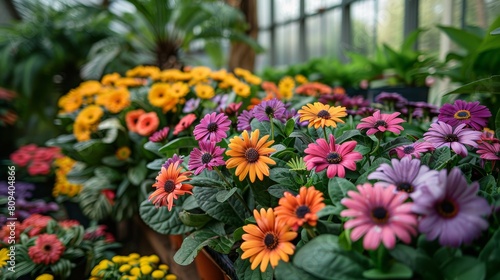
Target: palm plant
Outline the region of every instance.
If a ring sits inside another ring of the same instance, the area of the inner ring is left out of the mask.
[[[220,1],[185,0],[181,1],[177,0],[127,0],[136,10],[114,18],[118,30],[113,35],[98,42],[91,49],[88,62],[82,70],[82,77],[87,78],[96,78],[107,72],[117,71],[141,64],[155,65],[161,68],[178,68],[189,59],[188,50],[194,44],[200,45],[210,57],[215,67],[221,67],[225,61],[224,50],[226,41],[240,41],[248,44],[257,50],[261,50],[256,42],[245,34],[246,22],[240,11]]]

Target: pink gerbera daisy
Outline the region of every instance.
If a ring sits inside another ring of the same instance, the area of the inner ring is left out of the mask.
[[[190,170],[194,170],[194,174],[197,175],[201,173],[205,169],[211,170],[217,166],[226,165],[222,155],[225,149],[218,147],[214,141],[201,141],[199,144],[200,148],[194,148],[190,155],[189,163],[188,165]]]
[[[224,113],[218,113],[214,112],[206,115],[195,128],[193,132],[196,140],[205,140],[218,142],[227,137],[226,132],[230,129],[231,122],[228,118]]]
[[[406,243],[411,242],[411,236],[416,234],[417,218],[412,212],[413,203],[404,203],[408,197],[408,193],[395,191],[396,187],[392,185],[385,187],[377,183],[373,186],[368,183],[356,186],[359,192],[352,191],[348,191],[349,198],[342,199],[341,203],[348,208],[339,214],[343,217],[349,217],[353,218],[344,224],[344,229],[352,229],[350,237],[354,242],[364,236],[363,243],[363,247],[368,250],[376,250],[382,241],[386,248],[391,249],[396,245],[396,237]]]
[[[60,259],[65,250],[65,247],[55,234],[40,234],[36,240],[34,245],[28,249],[28,254],[32,261],[36,264],[43,264],[47,265],[55,263]]]
[[[412,158],[420,158],[421,154],[435,149],[433,144],[430,143],[425,141],[421,141],[410,144],[411,145],[406,145],[400,146],[394,149],[399,159],[401,159],[406,157],[411,159]]]
[[[399,111],[391,114],[381,114],[378,109],[373,115],[365,118],[361,119],[361,123],[357,125],[356,129],[367,129],[367,135],[372,135],[378,132],[382,132],[389,131],[398,134],[403,130],[403,126],[398,125],[404,122],[404,120],[396,117],[400,115]]]
[[[500,160],[500,143],[493,143],[483,142],[478,145],[478,150],[476,151],[480,156],[480,158],[487,160],[496,161]]]
[[[335,138],[331,134],[329,138],[330,142],[329,144],[325,139],[320,138],[314,143],[309,144],[307,148],[303,151],[307,154],[304,158],[308,170],[312,170],[314,167],[317,172],[327,169],[327,174],[328,178],[333,178],[336,174],[340,177],[345,177],[345,168],[352,170],[356,170],[356,161],[362,160],[362,156],[359,152],[353,151],[357,143],[356,141],[349,141],[342,144],[335,144]]]

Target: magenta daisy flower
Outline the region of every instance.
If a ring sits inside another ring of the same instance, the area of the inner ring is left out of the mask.
[[[500,143],[495,143],[481,142],[478,146],[478,150],[475,152],[480,155],[480,158],[487,160],[497,161],[500,160]]]
[[[384,185],[394,185],[398,191],[402,191],[411,194],[412,198],[420,194],[419,189],[423,186],[436,185],[438,172],[434,170],[430,170],[428,166],[422,165],[419,159],[413,159],[406,157],[401,160],[395,159],[391,159],[391,165],[384,163],[379,166],[376,171],[369,174],[367,178],[370,180],[379,180]]]
[[[400,115],[399,111],[391,114],[381,114],[378,109],[372,116],[361,119],[361,123],[357,125],[356,129],[367,129],[367,135],[372,135],[380,131],[381,132],[389,131],[398,134],[404,129],[399,124],[404,122],[404,120],[396,117]]]
[[[304,158],[308,170],[312,170],[314,167],[316,172],[319,172],[327,168],[327,177],[332,178],[338,175],[338,177],[345,177],[345,168],[352,170],[356,170],[356,161],[362,160],[362,156],[359,152],[353,151],[357,143],[356,141],[349,141],[342,144],[335,144],[335,138],[331,134],[329,138],[330,142],[329,144],[325,139],[320,138],[314,143],[310,143],[304,151],[306,155]]]
[[[285,105],[279,100],[275,98],[274,99],[266,101],[261,102],[261,103],[254,107],[253,112],[255,118],[261,121],[269,121],[270,117],[275,119],[282,120],[286,110]]]
[[[454,128],[450,125],[446,123],[442,122],[438,122],[431,124],[428,132],[424,133],[424,139],[429,142],[433,144],[435,148],[443,147],[444,146],[448,147],[458,154],[463,157],[467,156],[468,152],[465,144],[473,147],[477,147],[476,141],[480,140],[481,132],[472,130],[472,129],[465,128],[466,124],[461,124]]]
[[[170,129],[169,127],[164,127],[164,128],[155,132],[149,137],[149,141],[157,143],[161,142],[167,139]]]
[[[402,94],[396,93],[383,92],[381,93],[375,97],[375,102],[380,103],[388,104],[392,104],[394,106],[397,104],[404,105],[409,101],[401,95]]]
[[[193,132],[196,140],[205,140],[218,142],[227,137],[226,132],[230,129],[231,122],[225,114],[213,112],[213,113],[205,115],[205,116],[195,128]]]
[[[453,105],[451,104],[444,104],[439,111],[438,120],[446,123],[452,126],[456,126],[460,124],[466,124],[467,126],[479,131],[483,129],[486,125],[489,117],[491,117],[491,113],[486,106],[480,105],[479,101],[468,102],[461,100],[456,100]]]
[[[178,162],[180,166],[183,162],[183,158],[180,157],[176,154],[174,154],[171,158],[167,159],[167,160],[162,166],[166,169],[168,169],[169,166]]]
[[[199,144],[200,148],[194,148],[190,154],[190,157],[188,165],[189,170],[194,170],[194,174],[198,175],[205,169],[211,170],[217,166],[225,165],[225,161],[223,159],[223,153],[225,149],[218,147],[214,141],[200,141]]]
[[[416,234],[417,217],[411,211],[413,203],[404,203],[409,194],[394,191],[396,187],[391,185],[384,187],[379,184],[365,184],[356,186],[359,192],[352,191],[348,191],[349,198],[342,199],[341,203],[348,208],[339,214],[343,217],[349,217],[353,218],[344,224],[344,229],[352,229],[350,237],[354,242],[364,236],[363,243],[363,247],[368,250],[374,250],[378,248],[381,242],[386,248],[391,249],[396,245],[396,237],[406,243],[411,243],[411,236]]]
[[[243,110],[241,114],[238,116],[237,123],[237,129],[238,131],[242,131],[246,130],[247,131],[251,131],[251,122],[254,118],[253,109],[252,111],[244,110]]]
[[[430,143],[425,141],[418,141],[420,142],[416,142],[409,145],[405,145],[397,147],[394,149],[399,159],[406,157],[411,159],[412,158],[420,158],[421,154],[435,149],[433,144]]]
[[[448,175],[446,168],[440,171],[438,177],[438,183],[434,185],[425,186],[421,188],[422,194],[414,199],[414,204],[412,208],[414,212],[422,215],[418,228],[421,233],[425,234],[428,240],[433,240],[439,237],[439,243],[444,246],[458,247],[463,243],[469,243],[480,235],[482,231],[488,228],[488,222],[482,217],[491,213],[491,209],[488,203],[484,198],[477,196],[479,188],[479,183],[474,182],[469,186],[465,178],[459,168],[454,167]]]

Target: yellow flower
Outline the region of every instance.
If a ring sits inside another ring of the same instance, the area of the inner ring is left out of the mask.
[[[252,73],[248,70],[241,68],[238,67],[234,69],[234,73],[238,76],[245,78],[248,76],[252,76]]]
[[[127,71],[126,74],[127,77],[141,77],[145,78],[150,77],[153,79],[158,79],[160,76],[160,70],[158,67],[154,66],[138,66],[134,68]]]
[[[234,92],[239,96],[247,98],[250,94],[250,87],[246,84],[242,82],[237,82],[239,83],[235,83],[232,88],[233,88]]]
[[[152,272],[153,268],[149,265],[141,265],[140,268],[142,274],[144,275],[148,275]]]
[[[62,109],[63,113],[71,113],[79,109],[82,105],[83,101],[82,97],[78,91],[74,90],[72,90],[67,94],[61,97],[58,102],[58,106]]]
[[[52,280],[54,279],[53,275],[49,274],[42,274],[38,276],[38,278],[37,276],[35,280]]]
[[[260,77],[253,75],[248,75],[250,76],[246,76],[245,79],[248,83],[255,85],[260,85],[262,83],[262,79]]]
[[[94,124],[99,121],[103,114],[103,111],[100,106],[95,105],[91,105],[80,111],[80,112],[76,118],[75,121],[77,123],[81,123],[85,125],[90,125]]]
[[[195,82],[196,83],[205,81],[209,76],[211,72],[211,70],[209,67],[201,66],[196,66],[198,67],[193,67],[189,73],[191,74],[191,81]]]
[[[164,278],[167,280],[177,280],[177,276],[173,274],[169,274]]]
[[[121,77],[119,73],[110,73],[112,74],[108,74],[104,75],[102,79],[101,80],[101,84],[104,85],[113,85],[116,81],[120,79],[120,77]]]
[[[289,100],[293,97],[293,90],[284,88],[285,89],[281,89],[280,87],[279,92],[280,96],[282,99]]]
[[[168,272],[169,266],[165,264],[161,264],[160,266],[159,264],[159,269],[165,271],[166,272],[167,270]]]
[[[130,274],[133,276],[139,276],[141,273],[141,271],[139,267],[134,267],[130,270]]]
[[[228,73],[225,78],[219,83],[218,87],[222,89],[226,89],[229,88],[238,83],[241,83],[232,73]]]
[[[0,267],[3,267],[7,265],[7,261],[9,261],[9,255],[8,257],[9,250],[6,248],[4,248],[0,250]]]
[[[115,82],[115,86],[118,87],[134,87],[143,85],[147,82],[144,80],[139,78],[125,77],[126,78],[121,78],[116,81]]]
[[[165,83],[156,83],[152,85],[150,90],[148,94],[148,100],[151,105],[161,108],[172,98],[169,92],[170,86],[169,84]]]
[[[325,126],[330,127],[337,127],[337,123],[346,123],[340,118],[347,116],[346,108],[341,106],[333,107],[327,104],[323,104],[319,102],[315,102],[314,104],[308,104],[302,107],[298,112],[301,122],[308,121],[309,123],[308,127],[314,126],[316,129],[320,127],[324,128]]]
[[[227,71],[225,69],[221,69],[221,70],[213,72],[210,75],[211,78],[216,81],[222,81],[226,78],[227,74]]]
[[[189,92],[189,88],[187,84],[183,82],[177,82],[173,84],[172,84],[168,92],[170,93],[170,95],[176,98],[180,98],[186,96]]]
[[[300,84],[304,84],[308,82],[308,79],[304,76],[300,74],[299,74],[295,76],[295,81]]]
[[[148,259],[150,260],[148,261],[154,264],[157,264],[160,260],[158,256],[153,254],[154,255],[150,255]]]
[[[130,271],[131,267],[129,264],[124,264],[120,266],[119,271],[120,272],[125,273],[129,271]]]
[[[90,140],[91,133],[94,131],[93,127],[84,123],[79,122],[75,122],[74,126],[73,127],[73,133],[78,142],[86,141]]]
[[[214,97],[215,95],[214,89],[209,85],[205,84],[198,84],[197,86],[196,84],[195,91],[196,95],[201,99],[210,99]]]
[[[160,270],[156,270],[152,272],[152,277],[156,279],[160,279],[164,277],[165,276],[165,272]]]
[[[112,90],[101,95],[97,99],[97,104],[102,105],[110,112],[115,114],[120,112],[124,109],[130,105],[130,92],[126,88],[123,87]]]
[[[293,79],[289,76],[285,76],[287,77],[282,78],[279,83],[278,85],[279,89],[284,91],[289,90],[293,90],[294,86],[295,88],[295,83]]]
[[[81,83],[79,86],[76,90],[83,96],[91,96],[95,95],[100,91],[102,86],[100,82],[98,81],[92,80]]]
[[[132,253],[127,256],[131,259],[139,259],[140,257],[141,256],[137,253]]]

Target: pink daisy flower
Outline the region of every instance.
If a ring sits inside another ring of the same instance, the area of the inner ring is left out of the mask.
[[[454,128],[450,125],[446,123],[442,122],[432,123],[428,131],[429,132],[424,133],[424,139],[429,142],[433,144],[435,148],[446,146],[450,148],[457,154],[463,157],[467,156],[468,152],[465,144],[473,147],[477,147],[476,141],[480,140],[481,132],[472,130],[472,129],[465,128],[466,124],[461,124]]]
[[[213,113],[205,115],[205,116],[195,128],[193,132],[196,140],[205,140],[218,142],[227,137],[226,132],[230,129],[231,122],[225,114],[213,112]]]
[[[357,143],[356,141],[349,141],[342,144],[335,144],[335,138],[331,134],[329,138],[330,142],[329,144],[325,139],[320,138],[314,143],[310,143],[305,150],[306,155],[304,158],[308,170],[315,168],[316,172],[319,172],[327,168],[327,174],[328,178],[333,178],[336,174],[339,177],[345,177],[345,168],[352,170],[356,170],[356,161],[362,160],[362,156],[359,152],[353,151]]]
[[[226,165],[222,155],[225,150],[217,146],[214,141],[201,141],[199,144],[200,148],[194,148],[190,154],[190,157],[188,165],[189,170],[194,170],[194,174],[197,175],[201,173],[205,169],[211,170],[217,166]]]
[[[406,145],[400,146],[394,149],[399,159],[405,158],[406,157],[411,159],[412,158],[420,158],[422,153],[427,153],[425,152],[431,151],[435,149],[433,144],[423,141],[419,141],[421,142],[416,142],[409,145]]]
[[[478,150],[475,152],[480,155],[480,158],[487,160],[496,161],[500,160],[500,143],[493,143],[483,142],[478,145]]]
[[[149,137],[149,141],[157,143],[161,142],[167,139],[170,129],[169,127],[165,127],[155,132]]]
[[[195,114],[189,114],[185,116],[184,116],[175,127],[174,130],[173,135],[177,135],[181,132],[189,128],[196,119],[197,118]]]
[[[396,117],[400,115],[399,111],[391,114],[381,114],[378,109],[373,115],[365,118],[361,119],[361,123],[357,125],[356,129],[367,129],[367,135],[372,135],[378,132],[382,132],[389,131],[398,134],[403,130],[403,126],[398,125],[404,122],[404,120]]]
[[[46,265],[53,264],[59,261],[65,250],[65,247],[55,234],[40,234],[36,240],[35,239],[35,244],[28,249],[28,254],[31,260],[36,264],[44,264]]]
[[[354,242],[364,236],[363,243],[363,247],[368,250],[373,250],[377,249],[381,242],[386,248],[391,249],[396,245],[396,236],[405,243],[411,243],[411,236],[416,234],[417,218],[412,212],[413,203],[404,203],[408,197],[407,193],[395,191],[396,187],[392,185],[385,187],[379,184],[372,185],[368,183],[356,186],[359,192],[352,191],[348,191],[348,198],[342,199],[341,203],[348,208],[339,214],[343,217],[349,217],[353,218],[344,224],[344,229],[352,229],[351,238]]]

